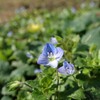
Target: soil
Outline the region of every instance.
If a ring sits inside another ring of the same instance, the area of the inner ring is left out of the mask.
[[[60,7],[64,8],[62,7],[68,7],[73,6],[77,8],[79,8],[81,3],[86,2],[90,2],[92,1],[99,2],[99,0],[0,0],[0,23],[2,23],[6,22],[18,13],[18,11],[24,10],[25,9],[31,11],[29,10],[38,9],[48,9],[52,10],[50,9],[55,9]]]

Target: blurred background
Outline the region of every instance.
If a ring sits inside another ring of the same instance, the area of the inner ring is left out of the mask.
[[[4,1],[6,0],[0,0],[0,23],[6,22],[7,21],[13,16],[17,13],[20,11],[18,10],[24,11],[22,10],[32,11],[34,9],[49,9],[49,10],[61,8],[67,7],[65,8],[73,7],[77,9],[84,8],[87,6],[93,7],[96,6],[100,7],[100,1],[98,0],[55,0],[57,1],[51,0],[10,0]]]
[[[68,76],[68,80],[64,79],[64,83],[62,86],[70,90],[70,92],[65,90],[59,91],[59,94],[62,100],[100,100],[100,0],[0,0],[0,100],[41,100],[36,98],[40,95],[41,87],[39,93],[36,91],[37,94],[28,94],[19,88],[14,88],[13,91],[9,91],[9,87],[8,84],[9,82],[13,83],[13,81],[28,82],[28,80],[35,80],[38,78],[37,75],[40,71],[41,66],[37,64],[37,60],[39,55],[42,51],[43,45],[48,42],[50,42],[50,37],[55,36],[59,44],[56,45],[60,46],[64,51],[64,58],[75,65],[76,73],[75,79],[79,81],[75,82],[72,77]],[[48,77],[45,77],[46,80],[43,79],[42,82],[48,81],[48,83],[42,89],[49,91],[54,93],[54,89],[50,88],[48,89],[49,85]],[[37,85],[39,80],[34,82],[33,82],[32,86],[38,89]],[[45,97],[42,92],[39,98],[42,100],[47,100],[41,97]],[[53,94],[48,94],[49,98]],[[51,79],[53,78],[51,73]]]

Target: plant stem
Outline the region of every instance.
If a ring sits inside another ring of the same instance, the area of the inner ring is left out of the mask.
[[[73,75],[72,75],[76,83],[77,83],[76,77]]]
[[[58,70],[56,70],[57,78],[57,87],[56,91],[57,93],[57,100],[59,100],[59,92],[58,94],[59,90],[59,79]]]
[[[33,87],[28,84],[24,82],[21,84],[23,84],[30,88],[32,92],[34,89],[31,88]]]

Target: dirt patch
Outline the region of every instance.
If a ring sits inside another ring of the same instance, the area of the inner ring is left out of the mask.
[[[91,2],[91,0],[5,0],[7,1],[3,0],[0,0],[0,23],[6,22],[7,21],[12,17],[19,11],[26,9],[28,10],[37,9],[54,9],[60,7],[68,7],[73,6],[77,8],[81,6],[79,5],[82,4],[84,2]],[[100,1],[98,0],[94,0],[96,3]]]

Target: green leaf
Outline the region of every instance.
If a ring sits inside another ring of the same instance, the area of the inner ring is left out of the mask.
[[[11,100],[13,99],[9,96],[4,96],[0,99],[3,100]]]
[[[34,90],[32,94],[32,96],[34,99],[35,100],[40,100],[41,97],[41,100],[46,100],[47,99],[45,95],[43,95],[43,93],[38,90]]]
[[[98,19],[96,15],[95,16],[96,11],[92,11],[90,12],[85,12],[82,14],[76,17],[71,23],[71,28],[72,28],[74,32],[81,32],[87,29],[88,26],[92,23],[98,21]]]
[[[13,70],[10,76],[11,79],[18,79],[16,78],[21,79],[25,76],[23,75],[27,75],[28,76],[33,75],[34,66],[30,66],[27,64],[21,63],[23,62],[17,62],[17,61],[12,64],[17,66],[14,67],[18,67],[14,70]]]
[[[0,60],[7,60],[6,56],[5,56],[3,51],[1,49],[0,52]]]
[[[76,90],[74,93],[69,96],[68,97],[78,100],[85,99],[85,97],[83,89],[79,88],[81,89]]]
[[[24,90],[20,90],[22,91],[19,91],[17,96],[17,100],[36,100],[32,97],[32,93],[29,92]]]
[[[83,37],[82,39],[82,43],[89,45],[89,46],[96,45],[99,50],[100,48],[100,27],[97,27],[97,28],[89,30]]]
[[[39,88],[39,83],[37,79],[33,80],[28,80],[27,83],[34,89],[35,88]]]
[[[83,74],[88,75],[90,72],[90,70],[86,68],[83,69]]]
[[[13,81],[7,84],[7,88],[11,91],[11,90],[15,90],[16,88],[21,86],[21,82],[19,81]]]
[[[10,72],[11,74],[11,69],[12,69],[8,62],[4,61],[0,61],[0,83],[7,81],[9,78]]]

